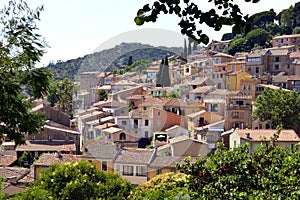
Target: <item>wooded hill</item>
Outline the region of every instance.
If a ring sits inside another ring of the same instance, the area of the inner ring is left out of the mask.
[[[51,63],[45,68],[50,68],[54,70],[54,75],[55,79],[60,80],[67,78],[72,80],[76,80],[77,75],[83,72],[98,71],[104,72],[105,71],[112,71],[121,67],[127,64],[129,56],[132,56],[132,61],[147,60],[153,61],[160,60],[167,55],[169,56],[177,54],[177,55],[181,55],[184,49],[180,47],[155,47],[147,44],[135,43],[122,43],[113,48],[90,54],[74,59],[69,60],[64,62]]]

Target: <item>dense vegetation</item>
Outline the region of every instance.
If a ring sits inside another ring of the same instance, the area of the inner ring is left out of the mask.
[[[40,7],[32,11],[25,2],[9,1],[9,5],[5,6],[0,12],[0,25],[1,29],[0,36],[0,119],[0,142],[5,133],[7,138],[15,141],[16,145],[24,142],[24,135],[29,134],[38,133],[41,129],[44,123],[44,117],[39,113],[32,111],[33,105],[32,100],[38,98],[42,98],[47,92],[50,86],[50,80],[53,78],[51,72],[44,68],[34,68],[35,64],[39,61],[44,52],[45,44],[42,37],[37,33],[38,29],[35,23],[39,20],[40,12],[44,9]]]
[[[15,199],[21,200],[36,199],[36,198],[43,199],[88,199],[86,200],[95,199],[125,199],[129,194],[133,186],[127,181],[121,178],[119,174],[108,173],[98,170],[93,163],[82,161],[78,161],[80,162],[57,164],[50,166],[47,170],[42,172],[41,178],[30,188],[19,194]]]
[[[244,51],[250,52],[253,48],[267,48],[272,46],[272,37],[285,34],[287,35],[300,33],[300,14],[300,2],[292,6],[287,9],[282,10],[280,13],[276,14],[272,8],[270,11],[265,11],[257,13],[251,16],[249,22],[251,22],[250,25],[252,31],[240,34],[236,34],[236,32],[227,33],[223,35],[222,40],[226,40],[233,39],[233,41],[228,49],[229,54],[233,55],[237,52]]]
[[[65,62],[50,63],[46,68],[50,68],[54,70],[54,75],[55,79],[61,80],[65,78],[72,80],[76,79],[76,76],[83,72],[90,71],[112,71],[117,70],[128,64],[128,60],[131,56],[133,62],[144,60],[154,61],[159,60],[167,55],[180,55],[182,52],[182,48],[172,47],[154,47],[150,45],[137,43],[122,43],[113,48],[90,54],[84,56],[76,59],[69,60]]]
[[[279,90],[265,89],[262,94],[256,98],[254,106],[255,106],[254,115],[254,119],[258,119],[262,122],[266,121],[270,122],[271,127],[275,129],[278,125],[282,125],[286,129],[290,129],[299,130],[300,126],[300,97],[298,93],[294,91],[285,91],[282,89]]]

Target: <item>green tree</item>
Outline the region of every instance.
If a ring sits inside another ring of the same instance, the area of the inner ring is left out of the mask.
[[[161,78],[164,65],[164,60],[163,58],[160,64],[158,73],[156,75],[156,87],[161,87],[162,83],[162,82]]]
[[[293,20],[294,22],[293,15],[293,6],[290,7],[290,8],[283,10],[278,14],[279,21],[279,25],[283,26],[285,29],[285,34],[291,34],[291,33],[293,29]]]
[[[180,173],[174,174],[176,173],[168,173],[166,174],[158,175],[146,183],[140,185],[134,189],[131,193],[129,197],[129,199],[136,200],[144,199],[145,200],[173,200],[179,193],[183,194],[185,194],[180,196],[188,195],[189,193],[188,189],[186,186],[187,180],[188,178],[186,174]]]
[[[272,128],[276,128],[279,125],[283,125],[283,128],[289,129],[293,128],[297,130],[300,124],[300,96],[296,92],[288,91],[284,91],[283,89],[275,90],[269,89],[265,89],[262,94],[255,100],[255,104],[254,117],[255,119],[259,119],[261,121],[269,121]]]
[[[193,51],[196,51],[197,50],[198,42],[197,41],[193,41]]]
[[[180,171],[188,176],[187,184],[190,192],[191,199],[298,199],[300,194],[300,168],[297,166],[300,161],[300,151],[294,151],[290,149],[273,145],[266,143],[262,145],[253,153],[249,155],[249,143],[230,150],[225,150],[222,145],[218,147],[214,154],[204,158],[198,158],[196,162],[191,162],[190,159],[186,159],[186,163],[177,165]]]
[[[246,37],[247,41],[247,46],[248,46],[252,49],[254,46],[256,44],[263,47],[268,46],[272,37],[269,32],[265,31],[267,30],[262,29],[258,28],[260,29],[255,29],[249,32]]]
[[[221,40],[224,41],[233,39],[235,36],[235,34],[233,33],[227,33],[223,34],[223,35]]]
[[[292,33],[295,34],[300,34],[300,27],[298,26],[294,28]]]
[[[270,32],[271,35],[275,36],[282,35],[284,32],[284,27],[275,23],[269,23],[271,24],[267,24],[266,27],[266,31]]]
[[[162,70],[160,81],[161,81],[161,86],[164,87],[169,87],[171,85],[170,80],[169,71],[168,60],[167,56],[166,56]]]
[[[192,51],[191,40],[189,40],[188,45],[188,53],[186,54],[191,55],[192,53]]]
[[[209,38],[202,30],[197,27],[198,24],[203,24],[203,23],[217,31],[221,29],[223,25],[235,25],[233,28],[233,32],[238,33],[246,33],[250,31],[251,27],[251,19],[246,15],[244,17],[238,5],[234,4],[233,0],[219,1],[213,1],[215,7],[207,11],[201,10],[199,6],[193,2],[189,0],[160,0],[154,2],[151,6],[148,4],[144,5],[141,9],[139,9],[136,16],[134,20],[137,25],[142,25],[146,22],[156,22],[158,17],[161,13],[168,14],[175,14],[180,20],[178,24],[181,29],[181,33],[186,35],[192,39],[205,44],[208,44]],[[247,2],[257,3],[260,0],[244,0]]]
[[[184,44],[183,57],[186,58],[187,58],[188,53],[187,46],[186,39],[184,39]]]
[[[107,98],[108,94],[107,94],[106,90],[102,89],[97,92],[97,93],[99,96],[99,101],[103,101],[108,99]]]
[[[42,172],[40,179],[35,183],[35,185],[24,193],[22,193],[18,196],[25,197],[29,198],[27,199],[32,199],[30,195],[36,195],[34,191],[39,191],[44,194],[47,195],[47,199],[51,198],[54,199],[125,199],[129,194],[132,187],[128,181],[122,179],[119,174],[108,173],[98,170],[93,163],[82,161],[78,161],[80,162],[70,163],[56,164],[51,166],[46,170]]]
[[[41,128],[44,124],[44,115],[32,111],[33,106],[32,99],[41,98],[46,95],[49,88],[52,77],[52,73],[44,68],[35,68],[35,64],[39,61],[44,52],[45,43],[41,36],[37,32],[36,20],[39,20],[40,13],[44,7],[39,7],[35,10],[30,9],[26,2],[22,1],[18,2],[11,0],[8,5],[1,10],[0,23],[1,28],[0,39],[0,100],[0,140],[3,136],[3,134],[7,134],[8,138],[15,141],[18,144],[24,143],[24,135],[36,133],[40,132]]]
[[[250,48],[247,44],[248,42],[246,38],[240,38],[236,37],[231,43],[227,50],[230,55],[235,55],[236,51],[237,52],[249,51],[250,49]]]
[[[127,66],[129,66],[133,64],[133,61],[132,56],[129,56],[127,64]]]
[[[64,79],[60,81],[53,81],[50,89],[48,97],[47,95],[47,99],[51,104],[51,106],[59,105],[61,110],[64,112],[69,113],[73,112],[72,111],[72,106],[73,102],[72,102],[75,86],[74,82],[71,81],[67,78]]]
[[[251,17],[253,20],[252,24],[254,28],[259,28],[266,29],[267,24],[274,23],[274,22],[276,18],[276,11],[275,13],[273,9],[269,10],[271,11],[265,11],[257,13],[251,16]]]

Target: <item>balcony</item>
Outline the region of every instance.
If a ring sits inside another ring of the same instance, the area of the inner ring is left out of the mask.
[[[229,110],[252,110],[252,105],[231,105],[233,104],[229,105],[226,107],[228,111]]]

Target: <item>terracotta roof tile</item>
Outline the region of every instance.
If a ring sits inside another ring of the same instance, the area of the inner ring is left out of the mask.
[[[137,164],[146,165],[149,163],[153,153],[153,150],[145,149],[122,149],[120,153],[117,157],[115,161],[115,163],[130,164]]]
[[[33,164],[37,165],[48,166],[52,165],[56,163],[74,162],[81,160],[79,158],[79,156],[68,154],[55,154],[57,153],[50,154],[46,153],[48,154],[44,154]]]
[[[40,151],[44,152],[51,151],[76,151],[75,144],[36,144],[31,142],[27,140],[24,145],[20,145],[16,147],[16,151]]]
[[[244,139],[255,141],[261,141],[263,136],[264,137],[265,137],[268,142],[270,139],[277,131],[276,129],[237,129],[237,131],[240,137]],[[294,130],[282,130],[280,134],[279,135],[278,141],[291,141],[300,142],[300,139]],[[250,138],[247,137],[247,134],[250,134]]]
[[[14,163],[17,159],[17,156],[9,155],[0,155],[0,167],[5,166],[9,166]]]
[[[113,160],[118,152],[116,146],[112,143],[103,143],[100,141],[97,143],[88,145],[87,148],[87,152],[85,152],[83,153],[83,157],[91,157],[99,159],[108,159]]]
[[[0,167],[0,177],[7,178],[16,177],[17,179],[18,180],[22,178],[27,174],[28,174],[30,170],[26,168],[14,167]]]

